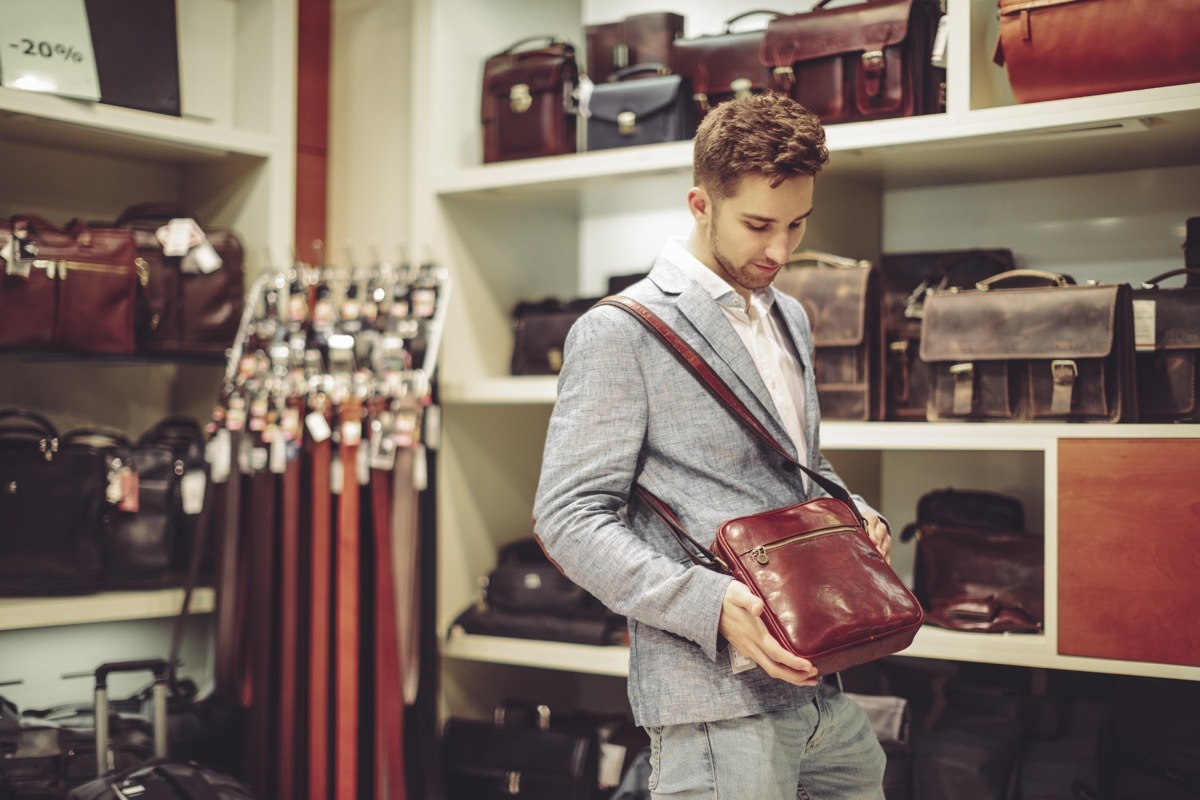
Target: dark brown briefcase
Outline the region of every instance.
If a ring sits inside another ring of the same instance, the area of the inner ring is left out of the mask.
[[[518,303],[512,313],[514,328],[514,345],[511,369],[512,375],[557,375],[562,367],[564,346],[570,328],[599,298],[583,298],[571,300],[548,298],[538,301],[523,301]]]
[[[613,74],[628,67],[640,64],[654,63],[666,65],[670,64],[672,43],[684,33],[684,16],[669,12],[650,12],[628,16],[617,22],[589,25],[585,30],[587,49],[587,74],[594,83],[599,84],[608,81]]]
[[[481,116],[485,163],[564,154],[576,152],[576,92],[578,85],[578,69],[573,45],[551,37],[532,37],[517,42],[486,60],[483,74]],[[541,47],[522,50],[517,49],[532,42],[541,42]]]
[[[937,0],[874,0],[835,9],[824,8],[831,0],[822,0],[809,12],[777,17],[768,24],[761,48],[761,62],[772,71],[770,88],[788,94],[822,119],[825,124],[926,114],[942,110],[945,69],[932,65],[934,41],[942,11]]]
[[[1200,18],[1195,0],[999,0],[1000,32],[995,61],[1005,67],[1015,99],[1021,103],[1133,90],[1200,81],[1200,57],[1196,54],[1200,35]]]
[[[752,15],[763,14],[778,15],[772,11],[752,11],[728,19],[721,34],[678,39],[674,42],[671,66],[672,72],[686,77],[691,83],[697,108],[697,119],[701,121],[709,109],[726,100],[765,92],[769,86],[769,73],[759,60],[764,30],[733,32],[734,23]]]
[[[929,292],[951,288],[971,288],[982,279],[1014,269],[1012,252],[1007,249],[971,249],[965,250],[882,254],[880,267],[882,290],[886,385],[885,396],[885,420],[926,420],[929,389],[929,367],[919,356],[924,299]]]
[[[172,203],[150,202],[128,207],[114,225],[130,229],[135,237],[139,255],[150,270],[147,291],[148,316],[138,335],[138,351],[162,355],[223,355],[233,342],[241,320],[245,295],[243,246],[233,231],[201,226],[193,213]],[[178,220],[192,237],[180,243],[170,243],[172,220]]]
[[[1187,275],[1189,279],[1200,276],[1200,269],[1179,269],[1154,277],[1132,292],[1135,324],[1136,376],[1141,420],[1147,422],[1200,422],[1200,406],[1197,402],[1197,395],[1200,390],[1200,374],[1197,370],[1197,354],[1200,350],[1200,285],[1171,288],[1161,287],[1161,282],[1173,277]]]
[[[1134,349],[1131,287],[1127,284],[1073,285],[1066,276],[1032,270],[1015,270],[984,280],[975,291],[936,291],[926,297],[920,349],[921,358],[930,364],[931,382],[927,419],[938,420],[1135,422],[1139,418],[1134,377]],[[1000,288],[1003,284],[1032,281],[1040,285]]]
[[[662,74],[666,69],[657,64],[643,64],[616,72],[609,83],[596,85],[589,99],[587,129],[587,149],[591,151],[656,143],[687,140],[693,137],[696,127],[694,106],[688,81],[680,75]],[[653,77],[639,80],[627,80],[647,73]]]
[[[877,420],[882,418],[882,332],[879,315],[879,270],[868,262],[808,251],[794,255],[775,280],[775,287],[801,302],[810,320],[815,351],[815,374],[822,418],[829,419],[858,420]]]

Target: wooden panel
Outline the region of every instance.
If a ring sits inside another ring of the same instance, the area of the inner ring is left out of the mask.
[[[298,257],[304,260],[321,261],[320,255],[313,243],[326,241],[327,220],[329,101],[329,76],[331,53],[331,0],[299,0],[298,12],[297,82],[295,247]]]
[[[1195,620],[1195,610],[1200,604],[1200,499],[1200,440],[1122,440],[1080,439],[1059,442],[1059,544],[1058,587],[1059,653],[1069,655],[1200,666],[1200,629]]]

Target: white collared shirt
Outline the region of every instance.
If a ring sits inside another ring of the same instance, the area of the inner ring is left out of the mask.
[[[710,294],[729,320],[753,360],[780,417],[796,449],[800,464],[807,464],[804,410],[805,393],[801,362],[793,342],[782,326],[782,322],[771,313],[775,300],[774,291],[769,287],[752,291],[749,309],[738,293],[724,280],[692,255],[682,240],[671,240],[661,254]]]

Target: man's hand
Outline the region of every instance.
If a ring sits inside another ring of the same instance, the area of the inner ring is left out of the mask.
[[[770,676],[796,685],[811,686],[818,682],[817,672],[810,662],[787,651],[773,638],[760,618],[765,604],[744,584],[734,579],[729,585],[724,596],[721,616],[718,627],[719,633],[742,654],[756,663]]]
[[[891,536],[887,526],[877,515],[869,514],[865,518],[867,525],[867,532],[872,541],[886,562],[890,565]]]

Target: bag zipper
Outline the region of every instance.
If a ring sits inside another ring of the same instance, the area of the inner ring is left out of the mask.
[[[838,533],[858,530],[858,526],[839,525],[793,535],[766,545],[760,545],[749,550],[745,555],[752,557],[761,565],[769,564],[769,552],[775,549],[786,546],[800,540]]]
[[[98,274],[108,274],[118,277],[124,277],[128,274],[126,266],[67,260],[39,259],[34,261],[34,266],[45,270],[48,278],[65,281],[70,271]],[[143,287],[149,283],[149,272],[147,264],[142,258],[136,258],[134,264],[136,269],[139,282]]]

